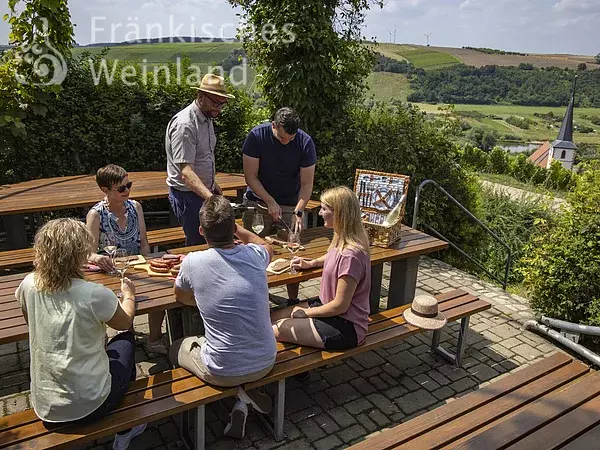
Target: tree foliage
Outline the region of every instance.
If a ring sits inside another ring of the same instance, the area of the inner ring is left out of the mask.
[[[569,197],[571,207],[562,211],[558,218],[557,226],[548,228],[537,236],[527,249],[527,254],[522,271],[529,291],[532,306],[541,313],[556,318],[583,324],[600,326],[600,188],[600,166],[596,163],[579,178],[575,189]]]
[[[297,110],[302,118],[305,131],[316,135],[335,126],[348,115],[349,109],[361,99],[366,89],[366,78],[374,64],[373,50],[362,44],[361,29],[365,14],[371,2],[367,0],[335,0],[298,2],[274,0],[229,0],[233,5],[242,7],[245,25],[238,32],[250,61],[257,68],[257,81],[269,108],[273,111],[283,106],[290,106]]]
[[[411,85],[415,91],[408,96],[408,101],[465,104],[497,104],[508,103],[529,106],[565,106],[569,103],[575,70],[552,67],[544,68],[487,66],[478,68],[464,65],[456,65],[448,68],[429,71],[411,77]],[[578,72],[576,106],[600,107],[600,69]]]

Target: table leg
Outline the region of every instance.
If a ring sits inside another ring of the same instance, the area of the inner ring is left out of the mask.
[[[388,293],[388,309],[411,303],[415,295],[416,286],[419,263],[420,256],[415,256],[410,258],[393,261],[391,265],[390,279]]]
[[[25,220],[23,215],[6,215],[1,217],[6,234],[6,239],[8,250],[13,250],[25,248],[29,247],[26,232]]]
[[[240,204],[243,203],[243,196],[246,190],[245,188],[243,189],[238,189],[237,192],[236,202]]]
[[[371,280],[370,303],[370,314],[375,314],[379,312],[379,307],[381,295],[381,291],[383,271],[383,263],[371,267]]]
[[[167,309],[167,325],[169,344],[172,345],[176,341],[184,337],[184,330],[183,315],[182,308]]]

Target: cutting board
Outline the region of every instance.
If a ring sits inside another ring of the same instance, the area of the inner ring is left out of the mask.
[[[132,259],[129,261],[129,265],[133,266],[142,264],[146,264],[147,262],[144,256],[140,255],[133,255],[137,257],[137,259]],[[130,257],[133,258],[133,257],[134,256]]]
[[[158,277],[173,277],[176,275],[173,275],[170,271],[166,273],[160,273],[154,272],[151,268],[149,263],[145,264],[139,264],[134,266],[134,269],[139,270],[144,270],[149,274],[147,275]]]

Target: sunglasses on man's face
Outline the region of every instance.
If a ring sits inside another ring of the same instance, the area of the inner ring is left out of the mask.
[[[221,101],[221,102],[214,99],[208,95],[206,94],[204,94],[205,97],[209,99],[213,106],[217,108],[222,108],[227,102],[227,100]]]
[[[130,182],[124,185],[120,186],[116,188],[115,188],[119,193],[123,193],[127,188],[127,190],[131,190],[131,189],[133,182],[130,181]]]

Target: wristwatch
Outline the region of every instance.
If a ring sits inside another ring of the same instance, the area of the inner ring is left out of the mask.
[[[294,213],[297,217],[302,218],[303,216],[303,211],[299,210],[300,211],[294,211]]]

